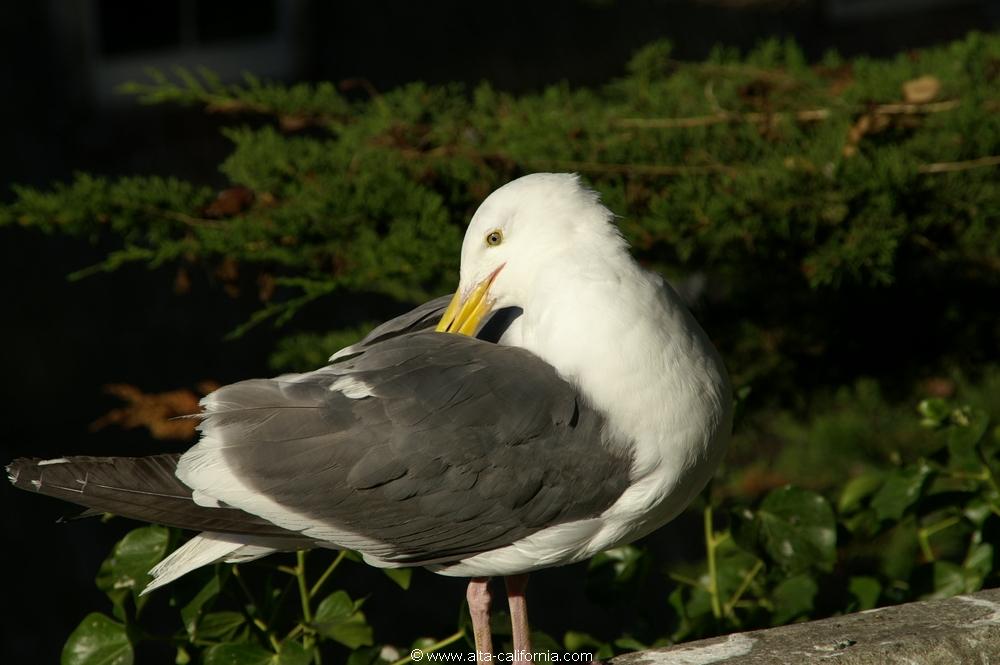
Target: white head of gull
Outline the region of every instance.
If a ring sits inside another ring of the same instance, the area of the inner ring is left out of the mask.
[[[7,469],[15,486],[69,500],[91,509],[201,531],[154,568],[148,592],[200,566],[219,561],[244,561],[279,551],[318,547],[357,549],[370,564],[389,567],[421,565],[444,575],[471,577],[468,594],[478,652],[491,653],[489,577],[506,576],[518,663],[530,652],[524,592],[527,572],[577,561],[641,537],[677,516],[706,484],[725,450],[731,425],[731,395],[723,364],[708,338],[669,285],[634,262],[611,214],[574,174],[534,174],[514,180],[491,194],[474,215],[462,245],[460,282],[454,297],[434,300],[380,326],[361,341],[336,353],[330,365],[309,373],[245,381],[223,387],[204,398],[200,441],[184,454],[143,457],[16,459]]]

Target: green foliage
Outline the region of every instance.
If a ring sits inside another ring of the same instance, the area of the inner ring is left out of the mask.
[[[61,658],[61,665],[131,665],[134,661],[134,653],[125,626],[100,613],[92,613],[87,615],[66,641]]]
[[[739,383],[768,381],[768,387],[792,391],[800,361],[828,352],[852,359],[837,328],[851,314],[857,288],[870,287],[888,298],[897,291],[934,291],[924,306],[942,338],[977,335],[953,322],[984,316],[969,294],[986,287],[996,294],[1000,252],[1000,185],[995,173],[1000,149],[996,63],[1000,56],[1000,36],[973,34],[963,41],[886,60],[842,60],[833,54],[811,66],[793,44],[771,40],[745,56],[720,48],[704,63],[677,63],[666,44],[653,45],[635,55],[624,78],[591,90],[556,85],[534,94],[512,95],[482,84],[472,90],[416,83],[365,98],[344,96],[331,84],[282,86],[248,76],[242,84],[223,85],[208,71],[150,72],[149,81],[125,87],[144,102],[197,105],[234,119],[225,132],[234,150],[220,167],[233,185],[215,200],[200,186],[154,176],[111,179],[84,174],[46,191],[15,186],[13,203],[0,208],[0,224],[16,224],[93,239],[113,237],[119,246],[100,264],[73,273],[82,276],[131,264],[189,266],[210,270],[230,264],[274,288],[260,288],[261,309],[237,334],[268,319],[283,323],[307,304],[319,300],[332,310],[349,294],[380,294],[406,305],[448,291],[456,281],[461,230],[479,201],[496,186],[526,171],[579,170],[603,195],[644,263],[672,275],[702,270],[711,276],[712,328]],[[907,104],[901,86],[923,76],[939,85],[927,100]],[[301,364],[309,337],[290,337],[282,347],[289,363]],[[241,124],[248,113],[275,118],[276,124]],[[354,332],[367,318],[336,323]]]
[[[147,526],[133,531],[116,544],[111,553],[102,564],[96,579],[96,586],[110,597],[115,606],[115,615],[121,619],[125,601],[129,596],[139,608],[143,601],[138,595],[151,579],[147,572],[164,557],[168,550],[169,533],[167,529],[159,526]]]
[[[680,584],[669,597],[680,618],[671,639],[681,640],[735,630],[787,623],[796,619],[869,609],[879,604],[940,597],[975,591],[997,579],[993,530],[1000,526],[1000,491],[995,478],[1000,438],[987,435],[988,416],[970,407],[957,408],[941,400],[921,402],[920,411],[927,426],[940,429],[938,450],[932,455],[884,472],[861,475],[844,486],[834,507],[822,494],[790,486],[771,490],[756,508],[730,505],[729,527],[717,532],[711,507],[705,508],[705,536],[709,560],[686,571],[671,573]]]

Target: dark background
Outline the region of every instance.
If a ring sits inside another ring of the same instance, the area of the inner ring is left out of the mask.
[[[163,173],[222,188],[226,184],[216,168],[229,149],[217,132],[222,120],[195,109],[141,106],[113,93],[116,84],[142,76],[143,66],[205,65],[234,81],[244,69],[277,80],[334,80],[347,90],[386,89],[410,81],[477,83],[483,79],[511,91],[529,91],[564,80],[574,85],[599,84],[621,74],[631,53],[652,40],[671,39],[678,59],[702,59],[716,43],[748,48],[767,36],[795,37],[812,59],[833,48],[846,55],[884,56],[1000,27],[1000,4],[989,0],[644,0],[559,0],[551,2],[468,3],[459,1],[338,3],[265,0],[101,0],[18,2],[0,2],[0,49],[0,200],[10,199],[10,184],[42,186],[84,170],[107,175]],[[208,275],[197,275],[190,293],[181,297],[172,290],[172,273],[130,267],[114,275],[69,283],[67,273],[98,261],[107,248],[62,237],[47,237],[15,227],[0,229],[0,283],[4,432],[0,440],[0,458],[78,454],[147,454],[172,448],[141,431],[89,430],[89,423],[119,403],[101,390],[105,384],[127,381],[153,393],[191,385],[204,378],[227,382],[269,373],[265,361],[275,338],[266,327],[230,343],[221,337],[249,315],[256,303],[226,297]],[[3,487],[5,569],[2,663],[56,663],[64,639],[87,611],[109,609],[91,581],[110,546],[133,524],[88,520],[56,525],[55,518],[74,512],[60,503]],[[353,564],[340,580],[354,596],[374,595],[367,609],[375,625],[403,636],[452,633],[463,592],[463,581],[417,573],[411,594],[381,594],[388,581]],[[537,625],[556,635],[570,626],[603,634],[607,621],[626,625],[634,607],[609,615],[587,603],[580,588],[582,565],[534,576],[531,608]],[[683,525],[664,528],[653,538],[666,549],[679,552]],[[642,601],[665,606],[664,589],[650,589]],[[160,654],[140,652],[140,662],[160,661]]]

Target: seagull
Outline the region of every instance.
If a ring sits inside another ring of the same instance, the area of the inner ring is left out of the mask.
[[[435,299],[377,327],[365,339],[334,354],[327,366],[307,373],[243,381],[219,389],[202,399],[198,442],[184,453],[139,457],[81,457],[15,460],[6,469],[13,485],[88,506],[87,515],[106,512],[200,532],[152,569],[147,593],[202,565],[250,560],[276,552],[320,547],[357,550],[373,567],[425,567],[441,575],[469,578],[467,597],[478,658],[492,659],[490,578],[505,577],[516,662],[531,660],[525,592],[529,572],[586,560],[599,552],[640,539],[677,516],[706,485],[725,451],[732,424],[731,387],[720,356],[672,287],[634,261],[611,213],[575,174],[537,173],[512,180],[487,197],[471,219],[461,250],[460,280],[454,295]]]

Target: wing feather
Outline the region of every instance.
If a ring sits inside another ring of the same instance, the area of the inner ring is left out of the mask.
[[[553,368],[523,349],[501,346],[472,338],[419,331],[394,334],[367,345],[351,357],[315,372],[272,380],[252,380],[225,387],[206,398],[201,442],[179,460],[178,477],[198,491],[307,537],[351,547],[390,563],[411,563],[456,559],[501,547],[555,524],[594,517],[614,503],[628,485],[631,462],[620,447],[604,440],[603,420]],[[337,390],[346,376],[353,390]]]

